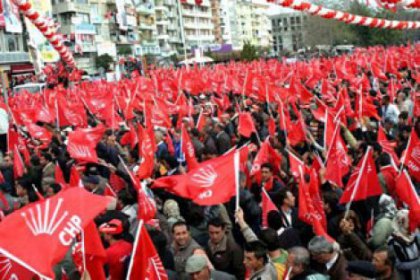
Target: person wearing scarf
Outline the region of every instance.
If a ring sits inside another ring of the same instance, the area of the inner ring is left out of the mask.
[[[409,210],[399,210],[394,217],[392,225],[394,231],[388,243],[389,248],[394,252],[396,259],[396,269],[399,275],[399,279],[406,280],[413,280],[420,279],[420,242],[419,235],[411,233],[409,229]]]

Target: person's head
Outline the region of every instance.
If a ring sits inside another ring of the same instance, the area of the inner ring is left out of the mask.
[[[403,111],[399,114],[398,119],[398,125],[402,126],[403,125],[408,125],[408,119],[409,117],[408,112],[404,111]]]
[[[132,192],[134,191],[129,191],[132,189],[128,189],[124,188],[125,189],[120,190],[117,195],[118,199],[117,204],[118,202],[118,207],[122,209],[123,208],[128,205],[132,205],[136,203],[137,203],[137,197],[135,193]]]
[[[410,233],[409,226],[409,210],[407,210],[403,209],[396,212],[396,214],[394,217],[392,224],[394,232],[394,234],[398,234],[401,237],[408,240],[411,239],[412,234]]]
[[[324,210],[327,215],[331,214],[337,211],[337,206],[339,201],[336,193],[332,191],[328,191],[323,193],[323,206]]]
[[[58,193],[61,189],[61,185],[59,184],[53,183],[55,184],[50,184],[46,191],[46,197],[50,197]]]
[[[358,231],[361,229],[361,225],[357,214],[352,210],[349,210],[346,217],[346,220],[351,228],[352,228],[356,231]],[[344,216],[341,218],[344,219]]]
[[[84,177],[83,181],[84,187],[89,191],[93,191],[96,187],[97,189],[98,183],[99,185],[99,180],[98,176],[92,175]]]
[[[309,251],[305,248],[303,247],[297,246],[289,249],[288,252],[287,266],[290,270],[291,267],[291,276],[295,276],[300,274],[304,272],[306,270],[310,263],[310,255]]]
[[[211,273],[207,263],[207,260],[205,256],[197,254],[192,254],[187,260],[185,270],[190,276],[190,279],[195,280],[210,280]]]
[[[382,105],[386,106],[387,105],[390,103],[390,97],[387,95],[386,95],[382,97]]]
[[[308,245],[308,248],[314,260],[319,263],[324,264],[328,263],[334,256],[336,252],[335,252],[333,244],[328,241],[325,237],[321,236],[314,236],[310,241]]]
[[[367,261],[362,261],[358,260],[356,261],[352,261],[348,262],[347,269],[348,275],[347,280],[366,280],[375,279],[376,275],[376,271],[375,268],[371,262]]]
[[[43,152],[40,157],[40,162],[41,166],[45,166],[47,164],[52,161],[52,157],[51,154],[44,152]]]
[[[262,242],[258,241],[254,241],[245,244],[244,257],[244,265],[249,269],[253,271],[257,271],[263,268],[268,261],[267,250],[265,246]]]
[[[372,259],[372,263],[374,266],[377,272],[378,276],[382,276],[385,277],[391,275],[393,271],[394,263],[394,259],[392,255],[389,251],[387,247],[383,247],[375,250]]]
[[[285,188],[281,190],[277,195],[278,198],[276,200],[278,203],[280,207],[291,208],[295,207],[295,201],[296,201],[295,197],[289,189]]]
[[[265,182],[269,180],[273,175],[273,166],[269,163],[263,163],[261,166],[261,178],[263,182]]]
[[[102,235],[105,241],[110,244],[114,241],[117,240],[121,239],[124,231],[124,227],[123,222],[119,219],[113,219],[109,221],[104,223],[99,227],[99,232],[103,234]]]
[[[220,243],[225,236],[225,224],[219,217],[213,219],[208,222],[208,231],[210,240],[213,244],[217,244]]]
[[[187,245],[191,238],[190,236],[189,227],[184,221],[177,221],[179,222],[175,222],[172,227],[172,233],[174,241],[178,246],[182,247]]]
[[[13,166],[13,161],[10,155],[5,155],[7,156],[4,156],[3,160],[3,164],[8,167],[11,166]]]
[[[224,131],[225,127],[222,123],[218,122],[214,127],[214,131],[217,133],[222,132],[220,131]]]
[[[397,96],[397,99],[398,103],[403,102],[406,98],[407,97],[404,91],[400,91]]]
[[[261,231],[259,236],[261,241],[267,246],[267,250],[270,252],[272,252],[280,249],[279,238],[277,234],[276,230],[275,230],[271,228],[268,228]]]

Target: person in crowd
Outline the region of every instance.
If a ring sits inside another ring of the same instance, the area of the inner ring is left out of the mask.
[[[39,159],[39,162],[42,168],[42,178],[41,183],[43,191],[45,192],[50,184],[55,183],[55,175],[54,177],[55,168],[54,164],[52,161],[53,159],[50,153],[46,152],[42,153]]]
[[[173,242],[171,246],[171,250],[174,256],[175,270],[177,272],[178,276],[181,280],[187,279],[187,274],[185,269],[187,260],[193,253],[195,249],[201,248],[195,240],[191,238],[188,224],[183,221],[177,221],[172,227]]]
[[[361,225],[357,215],[354,211],[350,210],[347,215],[340,220],[339,225],[341,233],[337,240],[347,260],[370,260],[372,256],[371,252],[366,243],[365,244],[363,235],[361,231]]]
[[[290,280],[329,280],[328,276],[319,273],[315,271],[310,268],[310,254],[308,250],[304,247],[297,246],[291,248],[288,250],[287,267],[287,274]]]
[[[273,199],[274,200],[281,190],[285,189],[285,185],[279,179],[274,176],[274,169],[273,165],[267,162],[261,165],[261,182],[257,182],[257,181],[252,184],[251,190],[257,200],[257,201],[261,201],[261,189],[264,188],[267,192]]]
[[[214,269],[210,269],[208,265],[207,260],[203,255],[194,254],[187,259],[185,272],[189,274],[191,280],[235,280],[235,277],[225,272],[219,271]]]
[[[274,266],[269,260],[267,255],[267,251],[263,243],[258,240],[246,243],[245,247],[244,258],[244,264],[251,272],[250,280],[265,279],[278,279],[277,271]]]
[[[389,195],[383,194],[380,198],[378,203],[379,209],[379,213],[375,217],[374,224],[372,230],[371,238],[369,239],[368,243],[372,248],[376,249],[382,247],[386,244],[388,239],[393,232],[392,222],[395,216],[397,209],[394,201]]]
[[[376,272],[376,279],[381,280],[396,280],[398,279],[394,269],[395,265],[395,259],[394,257],[387,247],[383,246],[383,247],[376,249],[373,254],[372,261],[373,265],[375,266]]]
[[[209,258],[215,269],[226,272],[233,275],[238,279],[244,279],[243,254],[242,250],[231,237],[229,237],[225,224],[220,218],[214,218],[208,222],[208,228],[209,240],[206,248],[206,252]]]
[[[390,97],[387,95],[386,95],[382,97],[382,105],[381,109],[382,115],[382,121],[388,120],[394,124],[394,125],[398,123],[398,117],[400,113],[397,106],[395,104],[391,103]]]
[[[374,266],[371,262],[365,261],[350,261],[347,266],[348,278],[346,279],[353,280],[366,280],[375,279],[376,275],[376,271]]]
[[[216,123],[214,128],[216,143],[217,147],[218,155],[221,155],[228,151],[231,147],[231,140],[229,136],[225,131],[225,126],[221,123]]]
[[[335,245],[322,236],[316,236],[308,243],[308,248],[314,261],[313,266],[314,269],[321,273],[326,273],[333,279],[346,279],[347,275],[347,261],[344,256],[337,248]]]
[[[46,193],[46,197],[51,197],[55,195],[60,192],[62,188],[61,185],[54,183],[55,184],[50,184],[50,185],[47,189],[45,195]]]
[[[408,210],[399,210],[396,214],[393,220],[393,229],[394,231],[388,241],[388,247],[395,254],[396,262],[396,268],[400,279],[409,280],[420,279],[420,241],[418,236],[410,232]]]
[[[131,253],[133,248],[133,244],[125,240],[125,231],[122,220],[117,219],[113,219],[108,222],[103,224],[99,228],[99,232],[101,232],[104,240],[109,246],[106,250],[106,263],[108,267],[109,274],[109,278],[113,280],[119,280],[124,278],[125,272],[125,264]]]

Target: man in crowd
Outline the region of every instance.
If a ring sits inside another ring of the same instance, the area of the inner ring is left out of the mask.
[[[219,218],[214,218],[208,222],[208,226],[209,240],[206,250],[206,252],[209,257],[209,259],[216,269],[222,271],[235,275],[237,279],[244,279],[243,253],[242,250],[236,243],[228,234],[226,231],[226,227],[223,221]]]
[[[172,234],[173,242],[171,246],[171,249],[174,256],[175,270],[180,278],[182,280],[187,278],[186,269],[185,271],[187,259],[194,253],[194,250],[202,248],[198,244],[190,235],[189,226],[183,221],[179,221],[174,223],[172,227]]]
[[[207,260],[204,256],[200,255],[193,255],[188,258],[186,265],[186,271],[189,275],[191,280],[235,280],[235,277],[227,273],[208,268],[209,266]]]

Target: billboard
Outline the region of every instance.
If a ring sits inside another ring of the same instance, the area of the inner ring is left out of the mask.
[[[30,42],[28,43],[33,46],[38,53],[38,56],[42,64],[43,63],[48,63],[57,62],[60,58],[59,54],[54,49],[40,31],[27,19],[24,20],[26,24]],[[46,19],[50,19],[51,28],[55,28],[52,19],[52,10],[51,1],[46,0],[46,1],[29,0],[29,1],[33,7],[40,15]]]
[[[18,7],[10,0],[0,0],[2,3],[3,16],[5,28],[6,31],[12,33],[22,33],[22,24],[20,20],[19,11]]]

